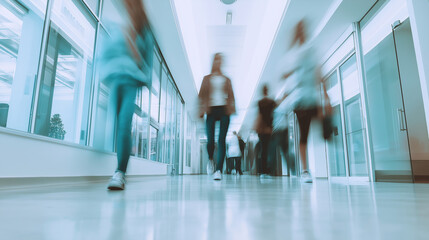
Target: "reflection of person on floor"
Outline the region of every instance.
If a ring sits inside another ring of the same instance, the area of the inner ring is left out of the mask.
[[[125,186],[125,175],[130,155],[132,142],[131,135],[131,125],[134,112],[136,95],[138,88],[145,86],[150,88],[151,84],[152,58],[154,42],[149,29],[149,25],[142,1],[124,0],[118,2],[118,8],[124,8],[125,15],[129,18],[122,25],[111,23],[106,24],[110,37],[103,40],[101,47],[102,51],[100,58],[100,77],[105,84],[110,88],[111,106],[113,106],[117,120],[116,137],[116,145],[118,164],[117,169],[109,183],[108,189],[113,190],[123,190]]]
[[[219,148],[217,157],[216,170],[213,176],[213,180],[221,180],[221,175],[226,149],[225,139],[227,134],[230,120],[230,115],[235,113],[235,101],[232,87],[231,80],[223,74],[221,70],[222,60],[222,56],[220,53],[216,53],[214,57],[211,73],[203,78],[199,94],[199,100],[200,108],[199,110],[200,118],[203,118],[205,114],[207,114],[206,121],[207,141],[208,139],[207,148],[209,159],[207,170],[208,174],[213,173],[214,165],[213,159],[215,138],[215,125],[216,121],[220,121],[220,125],[218,145]]]
[[[230,169],[228,169],[228,172],[234,174],[238,174],[242,175],[241,166],[241,159],[242,155],[240,147],[240,143],[236,131],[233,131],[233,136],[232,136],[228,139],[227,150],[228,160],[230,165]]]
[[[289,96],[287,98],[292,101],[293,108],[298,120],[300,132],[300,152],[303,172],[301,174],[301,181],[311,183],[312,179],[307,164],[307,141],[311,120],[321,115],[320,87],[322,84],[325,98],[329,104],[329,98],[327,94],[325,85],[321,78],[320,69],[317,65],[315,54],[315,50],[312,48],[312,44],[307,42],[306,29],[304,20],[302,20],[296,25],[294,37],[292,44],[291,54],[285,55],[279,66],[281,68],[282,78],[290,80],[286,83],[288,87]],[[290,78],[293,73],[294,76]]]

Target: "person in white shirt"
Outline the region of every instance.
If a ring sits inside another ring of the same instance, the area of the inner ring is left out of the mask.
[[[211,175],[214,171],[213,178],[215,180],[222,180],[222,172],[226,151],[226,134],[227,134],[230,121],[230,116],[235,113],[235,100],[231,80],[222,73],[221,69],[223,58],[220,53],[216,53],[214,56],[211,73],[203,78],[199,94],[199,117],[202,118],[206,115],[207,148],[207,152],[209,156],[209,161],[207,167],[207,173]],[[220,123],[219,132],[217,161],[216,164],[214,163],[215,135],[215,125],[218,120]]]
[[[300,153],[303,172],[301,174],[301,178],[302,182],[309,183],[313,181],[307,166],[307,141],[311,120],[322,115],[320,94],[321,86],[324,93],[325,102],[330,102],[326,90],[324,83],[321,76],[320,71],[312,44],[307,41],[305,21],[301,19],[295,28],[295,33],[289,53],[280,61],[279,66],[282,79],[288,79],[287,84],[288,95],[286,99],[290,101],[293,109],[296,114],[298,120],[300,132]]]
[[[241,166],[241,161],[242,153],[241,153],[239,140],[236,131],[233,131],[233,136],[228,139],[227,150],[228,162],[229,160],[231,165],[232,174],[238,174],[242,175]]]

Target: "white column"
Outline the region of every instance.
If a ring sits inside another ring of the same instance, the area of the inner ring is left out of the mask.
[[[426,123],[429,130],[429,29],[428,25],[429,21],[429,0],[407,0],[410,18],[411,27],[417,60],[417,62],[420,80],[424,106],[426,119]]]
[[[12,85],[12,91],[7,126],[9,128],[25,131],[27,131],[30,118],[30,112],[33,95],[33,89],[37,71],[39,55],[41,44],[43,21],[40,17],[31,11],[26,15],[24,16],[21,36],[19,44],[19,51],[16,66],[15,74]]]

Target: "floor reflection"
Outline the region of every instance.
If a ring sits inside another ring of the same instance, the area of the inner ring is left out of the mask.
[[[110,192],[105,189],[106,182],[85,183],[16,189],[0,190],[0,225],[1,239],[157,239],[297,239],[427,239],[427,227],[429,223],[427,203],[429,196],[429,185],[419,184],[330,182],[326,180],[318,180],[311,184],[301,184],[298,179],[283,177],[275,177],[265,182],[254,176],[226,176],[221,182],[214,182],[209,176],[161,176],[130,178],[126,190],[122,192]]]

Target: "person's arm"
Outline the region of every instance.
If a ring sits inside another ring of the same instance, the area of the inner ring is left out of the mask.
[[[331,115],[332,113],[332,107],[330,103],[330,99],[328,94],[327,91],[326,87],[326,83],[323,78],[321,73],[321,69],[322,68],[318,67],[316,69],[316,77],[321,85],[323,93],[324,100],[325,104],[324,108],[327,115]]]
[[[287,98],[289,94],[288,93],[284,93],[282,97],[276,101],[276,106],[274,107],[277,107]]]
[[[206,100],[208,92],[208,81],[207,77],[208,76],[204,77],[201,85],[199,95],[198,93],[199,105],[199,117],[202,118],[203,118],[206,111]]]
[[[281,79],[284,80],[285,80],[291,76],[294,72],[296,70],[293,70],[289,72],[283,74]]]
[[[231,80],[229,78],[225,78],[227,79],[228,88],[227,86],[228,95],[228,99],[227,102],[228,102],[231,108],[230,110],[230,114],[234,114],[236,112],[235,105],[235,97],[233,92]]]

